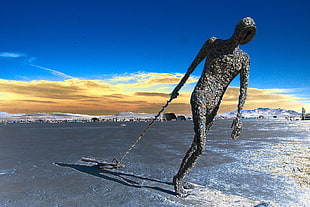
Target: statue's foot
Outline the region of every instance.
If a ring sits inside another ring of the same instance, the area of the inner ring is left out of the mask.
[[[183,182],[183,188],[186,189],[193,189],[194,187],[195,186],[188,182]]]
[[[174,176],[173,179],[173,183],[175,191],[177,197],[186,197],[187,195],[186,191],[184,189],[182,180],[178,179],[177,176]]]

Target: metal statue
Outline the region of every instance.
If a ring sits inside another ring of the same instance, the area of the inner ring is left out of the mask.
[[[171,94],[172,99],[177,98],[178,92],[199,63],[206,59],[203,72],[191,96],[191,103],[195,135],[191,146],[187,152],[182,162],[178,172],[173,178],[173,182],[176,194],[180,196],[184,195],[184,191],[185,183],[182,181],[189,171],[195,164],[203,152],[206,142],[206,137],[209,130],[213,123],[221,102],[223,96],[231,81],[240,73],[240,91],[237,115],[232,124],[233,131],[231,135],[232,139],[237,139],[242,129],[242,124],[240,120],[242,110],[246,99],[249,76],[249,64],[250,62],[248,54],[239,49],[238,45],[244,45],[252,40],[256,33],[256,24],[252,18],[246,17],[241,20],[237,25],[231,38],[226,40],[223,40],[212,37],[206,41],[202,47],[179,84]]]

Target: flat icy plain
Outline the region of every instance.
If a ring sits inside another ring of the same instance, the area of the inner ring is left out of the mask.
[[[204,154],[186,178],[190,182],[196,184],[194,190],[189,190],[189,196],[185,198],[178,198],[174,196],[173,187],[170,183],[192,141],[193,135],[193,126],[191,121],[157,122],[128,155],[124,160],[125,168],[116,170],[102,170],[90,163],[80,162],[81,157],[94,157],[107,161],[120,157],[123,153],[146,126],[145,122],[90,123],[26,124],[0,124],[0,206],[253,206],[265,202],[272,206],[310,206],[309,193],[310,195],[310,132],[310,121],[258,120],[244,120],[244,129],[240,138],[236,141],[230,140],[231,126],[231,120],[216,120],[208,135],[208,139]]]

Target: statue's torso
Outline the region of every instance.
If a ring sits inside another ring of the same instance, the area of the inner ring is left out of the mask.
[[[204,97],[205,100],[203,102],[210,107],[219,105],[224,94],[229,84],[240,72],[246,66],[244,65],[249,63],[249,57],[245,52],[238,48],[230,49],[228,45],[222,44],[215,44],[210,46],[210,52],[206,59],[203,72],[196,86],[192,96],[192,103],[200,97],[200,98]],[[221,39],[218,43],[223,43]]]

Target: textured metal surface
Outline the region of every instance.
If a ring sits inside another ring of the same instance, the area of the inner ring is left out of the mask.
[[[247,17],[241,20],[237,25],[231,38],[227,40],[223,40],[212,37],[207,40],[190,66],[187,72],[179,85],[172,94],[173,98],[178,96],[178,91],[183,85],[189,76],[194,70],[199,63],[206,59],[203,72],[191,96],[191,102],[195,135],[191,147],[187,152],[182,162],[178,173],[174,176],[173,181],[176,193],[182,196],[183,192],[183,179],[196,162],[202,153],[206,143],[206,137],[209,130],[213,123],[225,91],[232,80],[240,73],[240,91],[237,115],[232,125],[233,130],[231,137],[234,139],[238,138],[242,128],[242,124],[240,120],[242,109],[246,100],[249,77],[249,68],[250,60],[248,55],[237,46],[240,44],[245,44],[253,39],[256,33],[256,25],[252,18]]]

